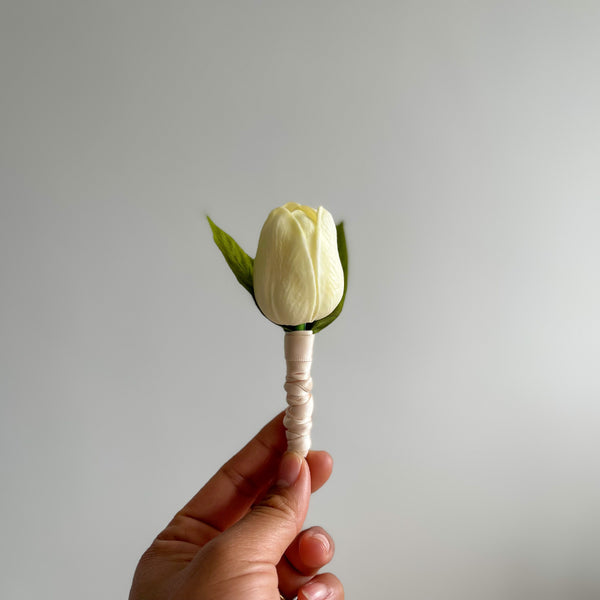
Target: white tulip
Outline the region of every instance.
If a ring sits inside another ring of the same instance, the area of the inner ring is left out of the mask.
[[[344,286],[344,275],[337,247],[337,233],[332,215],[322,207],[316,209],[294,203],[288,203],[271,211],[262,229],[255,258],[253,278],[255,299],[262,312],[273,322],[282,325],[295,326],[312,322],[327,316],[334,310],[342,298]]]

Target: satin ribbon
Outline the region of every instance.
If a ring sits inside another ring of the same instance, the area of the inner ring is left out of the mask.
[[[306,456],[311,445],[310,434],[312,426],[312,420],[313,406],[311,369],[313,353],[314,336],[312,331],[300,331],[286,332],[284,340],[284,354],[286,362],[286,382],[283,386],[287,393],[286,399],[288,404],[284,420],[288,445],[288,450]]]

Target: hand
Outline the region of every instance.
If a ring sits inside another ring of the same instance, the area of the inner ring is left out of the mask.
[[[227,462],[174,518],[158,536],[140,559],[134,577],[129,600],[280,600],[280,591],[288,600],[298,595],[299,600],[344,600],[342,583],[333,574],[317,572],[333,558],[333,540],[321,527],[315,527],[301,531],[308,508],[310,493],[320,488],[331,475],[332,461],[329,453],[310,451],[305,460],[297,454],[285,452],[286,442],[281,413],[262,429],[240,452]]]

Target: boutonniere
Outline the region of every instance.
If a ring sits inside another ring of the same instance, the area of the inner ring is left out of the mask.
[[[251,258],[232,238],[207,217],[213,233],[214,240],[240,284],[251,294],[258,308],[266,318],[285,329],[284,352],[287,368],[285,388],[288,406],[284,420],[289,450],[306,456],[311,444],[310,436],[313,407],[311,368],[313,353],[314,335],[332,323],[341,313],[346,295],[348,262],[343,222],[336,225],[331,214],[321,206],[317,209],[295,203],[288,203],[271,211],[261,230],[255,259]]]

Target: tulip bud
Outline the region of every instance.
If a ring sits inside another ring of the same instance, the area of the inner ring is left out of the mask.
[[[334,310],[342,298],[344,289],[344,275],[338,251],[336,227],[332,215],[322,207],[316,209],[294,203],[289,203],[271,211],[261,231],[254,266],[253,283],[256,302],[266,317],[276,324],[294,326],[310,323],[327,316]]]

